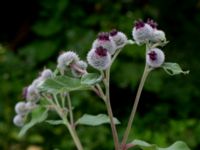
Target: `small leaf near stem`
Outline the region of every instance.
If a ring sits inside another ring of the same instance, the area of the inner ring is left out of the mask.
[[[148,67],[147,63],[145,66],[145,67],[142,77],[141,81],[140,82],[138,90],[136,96],[132,110],[128,123],[127,127],[124,134],[122,142],[121,147],[125,147],[126,145],[126,141],[127,143],[128,136],[130,132],[131,128],[135,115],[139,101],[142,90],[147,77],[149,73],[152,69]]]

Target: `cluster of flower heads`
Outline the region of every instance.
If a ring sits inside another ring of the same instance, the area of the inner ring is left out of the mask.
[[[37,107],[37,103],[41,97],[39,92],[38,87],[40,85],[47,79],[52,77],[53,75],[52,71],[49,69],[44,69],[41,73],[39,77],[34,80],[29,86],[24,88],[23,92],[23,96],[25,100],[26,101],[21,101],[16,104],[15,107],[15,111],[17,115],[14,117],[13,121],[15,125],[20,127],[24,125],[26,117],[31,111],[32,110],[36,107]]]
[[[138,45],[143,44],[152,44],[166,42],[165,34],[162,30],[158,30],[157,27],[157,23],[150,19],[148,19],[146,23],[143,21],[142,20],[136,21],[132,31],[132,34],[133,38]],[[146,58],[146,62],[150,67],[155,68],[160,67],[163,63],[165,59],[165,56],[162,50],[150,46],[148,50],[147,51]]]
[[[90,50],[87,55],[87,62],[94,68],[101,71],[107,69],[111,65],[112,57],[116,52],[124,47],[128,43],[128,39],[126,35],[122,32],[113,29],[112,31],[108,32],[103,32],[99,33],[97,39],[95,39]],[[144,44],[150,45],[146,52],[146,62],[149,67],[156,68],[161,66],[165,60],[165,56],[162,50],[151,45],[158,43],[166,42],[165,33],[161,30],[157,30],[157,24],[152,20],[148,19],[146,23],[141,20],[135,22],[132,32],[133,40],[134,38],[135,43],[139,45]],[[49,69],[44,69],[38,78],[33,81],[31,85],[30,85],[24,89],[23,95],[26,101],[24,102],[18,102],[15,107],[16,115],[13,120],[14,124],[18,126],[23,126],[27,115],[33,109],[37,106],[37,103],[41,97],[41,95],[38,88],[45,80],[54,76],[53,72]],[[78,78],[87,73],[87,68],[88,66],[86,62],[80,59],[78,55],[73,51],[67,51],[62,53],[58,56],[57,63],[57,69],[61,75],[64,75],[70,71],[73,76]]]
[[[98,70],[104,70],[108,68],[109,67],[111,63],[111,59],[112,55],[114,55],[117,50],[122,48],[126,44],[128,40],[126,36],[123,32],[118,31],[115,29],[111,30],[113,31],[107,32],[103,32],[99,33],[97,39],[93,42],[91,50],[88,52],[87,59],[88,63],[93,67]]]

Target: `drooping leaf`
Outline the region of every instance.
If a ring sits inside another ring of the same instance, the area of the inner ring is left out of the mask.
[[[183,71],[180,66],[179,64],[175,63],[173,63],[167,62],[163,64],[162,67],[166,72],[167,73],[170,75],[175,75],[183,73],[183,74],[187,74],[190,72],[188,71]]]
[[[52,125],[59,125],[64,124],[62,120],[46,120],[48,121],[44,121]]]
[[[39,106],[38,107],[34,109],[31,113],[31,119],[29,123],[28,123],[24,126],[22,128],[19,134],[20,137],[26,134],[27,131],[32,127],[37,124],[42,122],[47,118],[48,114],[48,110],[46,108]]]
[[[190,150],[190,149],[184,142],[180,141],[175,142],[175,143],[170,146],[166,148],[161,148],[159,147],[155,144],[150,144],[145,141],[139,140],[137,139],[135,140],[129,144],[133,144],[133,146],[137,146],[142,150]]]
[[[97,73],[90,73],[83,75],[81,79],[81,84],[86,85],[93,85],[101,81],[102,80],[102,76]]]
[[[56,94],[62,91],[66,91],[67,92],[77,90],[82,90],[87,88],[89,87],[85,85],[81,85],[80,79],[76,78],[74,78],[66,76],[56,76],[55,78],[47,79],[43,84],[39,86],[40,91],[47,92],[51,93]]]
[[[84,114],[82,117],[77,120],[76,124],[87,125],[92,126],[96,126],[107,123],[110,123],[110,119],[107,115],[103,114],[93,115],[88,114]],[[116,124],[120,124],[120,123],[117,118],[112,118],[114,119],[114,123]]]

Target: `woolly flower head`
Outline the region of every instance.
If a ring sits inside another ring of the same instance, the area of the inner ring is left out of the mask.
[[[165,33],[161,30],[156,30],[158,29],[154,30],[152,36],[151,41],[155,43],[160,42],[166,41]]]
[[[46,79],[51,78],[53,76],[53,72],[49,69],[44,69],[41,73],[41,78]]]
[[[108,68],[110,66],[111,62],[111,56],[107,49],[106,49],[102,47],[97,47],[99,48],[94,48],[90,50],[87,56],[87,60],[90,65],[95,68],[99,70],[104,70]]]
[[[132,32],[133,39],[135,40],[137,44],[143,44],[147,42],[151,39],[153,31],[153,30],[152,26],[147,23],[145,23],[141,20],[137,21],[136,21],[133,29]]]
[[[23,94],[25,98],[27,101],[36,102],[40,99],[40,95],[38,90],[37,87],[32,84],[31,85],[24,89]]]
[[[113,29],[110,33],[110,37],[112,38],[115,43],[115,44],[117,47],[115,48],[119,49],[117,48],[122,48],[126,43],[128,40],[126,35],[122,32],[120,32],[115,29]]]
[[[74,52],[72,51],[67,51],[69,52],[65,52],[60,55],[57,60],[57,64],[58,62],[57,67],[58,69],[63,72],[63,71],[67,69],[68,66],[72,63],[74,63],[78,61],[79,59],[78,55]]]
[[[88,65],[85,61],[79,60],[81,61],[78,61],[72,65],[71,70],[72,74],[76,77],[80,77],[84,74],[86,73],[86,68],[87,70]]]
[[[108,52],[112,55],[114,54],[116,50],[116,46],[115,43],[111,37],[110,37],[108,32],[102,32],[98,34],[98,38],[93,42],[92,47],[94,49],[99,48],[97,47],[102,47],[106,49],[107,49]]]
[[[24,116],[18,114],[18,115],[15,116],[13,120],[13,122],[16,126],[21,127],[24,125],[25,120]]]
[[[155,68],[160,67],[163,63],[165,59],[165,55],[164,55],[163,51],[157,48],[152,48],[154,49],[151,49],[147,52],[146,57],[146,62],[150,67]]]
[[[28,113],[29,112],[29,108],[28,110],[27,106],[25,102],[18,102],[15,106],[15,111],[17,114],[24,115]]]

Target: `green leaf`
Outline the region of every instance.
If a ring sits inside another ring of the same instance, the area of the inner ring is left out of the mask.
[[[96,126],[107,123],[110,123],[110,120],[108,116],[104,114],[100,114],[95,116],[96,115],[84,114],[82,117],[77,120],[76,124],[87,125],[92,126]],[[113,118],[114,119],[114,123],[116,124],[120,124],[121,123],[117,120],[119,119]]]
[[[43,107],[39,106],[33,110],[31,114],[32,115],[31,117],[31,121],[24,126],[22,128],[19,134],[20,137],[26,134],[27,131],[32,127],[37,124],[42,122],[47,118],[48,114],[48,109],[47,109]]]
[[[90,73],[83,75],[81,79],[81,84],[88,85],[93,85],[101,81],[102,80],[102,76],[96,73]]]
[[[190,150],[190,149],[184,142],[180,141],[175,142],[175,143],[170,146],[166,148],[161,148],[154,144],[150,144],[144,141],[136,139],[137,140],[135,140],[129,144],[133,144],[133,146],[138,146],[140,149],[145,150]]]
[[[62,120],[46,120],[48,121],[44,121],[52,125],[57,125],[64,124]]]
[[[80,79],[76,78],[74,78],[66,76],[56,76],[55,78],[47,79],[43,84],[39,86],[39,90],[44,92],[48,92],[51,93],[56,94],[62,91],[66,91],[67,92],[77,90],[82,90],[87,88],[89,87],[85,85],[81,85]]]
[[[187,74],[190,72],[188,71],[183,71],[179,65],[180,64],[167,62],[163,64],[162,67],[169,75],[174,75],[184,73],[182,74]]]

